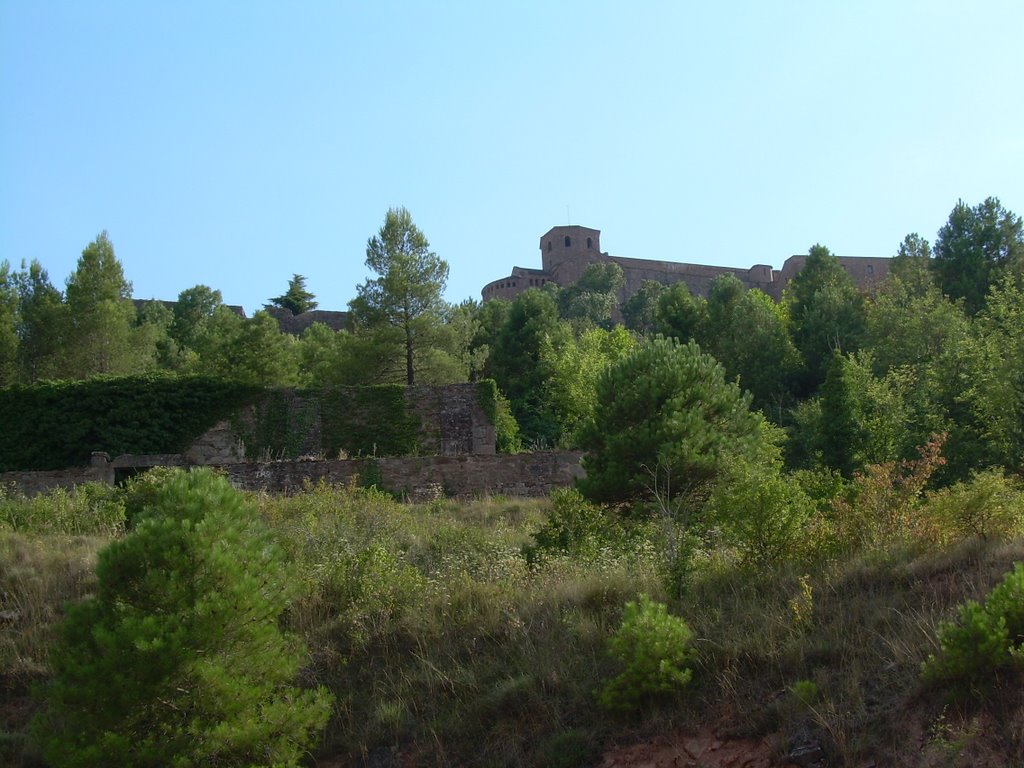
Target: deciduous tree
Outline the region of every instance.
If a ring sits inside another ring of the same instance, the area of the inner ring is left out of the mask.
[[[612,315],[617,303],[617,294],[624,284],[623,268],[613,262],[589,264],[584,270],[580,278],[574,284],[560,289],[558,299],[560,316],[575,323],[584,323],[606,328],[610,327]]]
[[[721,279],[716,277],[708,300],[707,349],[724,365],[728,379],[738,379],[741,388],[753,394],[753,406],[779,422],[781,409],[791,401],[791,393],[800,368],[800,355],[790,339],[784,305],[778,304],[760,290],[746,290],[735,277],[727,276],[728,290],[716,290]]]
[[[611,330],[590,328],[582,332],[578,338],[568,338],[557,348],[550,338],[544,340],[541,352],[543,368],[551,373],[543,385],[545,400],[560,425],[562,446],[573,448],[587,448],[580,440],[582,427],[592,418],[596,399],[595,382],[603,370],[626,355],[636,344],[635,337],[619,325]]]
[[[658,296],[655,320],[655,329],[657,333],[669,338],[674,338],[684,343],[692,339],[699,344],[703,343],[707,318],[707,304],[704,298],[693,296],[685,282],[679,282],[670,286]]]
[[[0,388],[17,382],[17,363],[18,341],[17,331],[18,317],[18,294],[13,275],[8,261],[4,260],[0,262]]]
[[[14,276],[19,298],[19,322],[17,331],[19,339],[18,357],[21,380],[27,383],[68,375],[62,352],[68,323],[67,310],[60,292],[50,282],[47,271],[34,259],[27,268],[23,261],[22,268]]]
[[[657,281],[651,280],[644,280],[639,291],[628,298],[624,303],[621,310],[625,327],[643,335],[650,335],[655,332],[656,322],[656,315],[659,297],[666,289],[665,285]]]
[[[997,198],[991,197],[973,208],[960,201],[953,209],[946,224],[938,232],[933,263],[941,290],[953,299],[963,298],[969,314],[973,315],[982,309],[988,289],[1004,274],[1024,275],[1024,224],[1021,217],[1005,209]]]
[[[814,393],[823,381],[834,350],[849,353],[856,351],[861,345],[864,328],[863,298],[837,258],[826,247],[816,244],[810,248],[804,267],[794,276],[786,290],[786,299],[789,305],[791,334],[795,345],[801,354],[807,375],[804,385],[804,393]]]
[[[553,290],[532,288],[519,295],[511,305],[505,322],[495,341],[490,360],[491,370],[500,390],[508,397],[514,415],[521,428],[524,441],[528,444],[552,446],[561,438],[559,424],[544,396],[544,384],[552,373],[541,353],[546,343],[556,350],[572,336],[567,323],[559,321],[556,301]]]

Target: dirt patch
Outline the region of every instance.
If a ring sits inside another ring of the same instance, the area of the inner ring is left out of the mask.
[[[676,733],[625,747],[615,748],[605,754],[597,768],[797,768],[794,764],[779,758],[776,750],[768,739],[740,739],[720,738],[709,728],[695,734]]]

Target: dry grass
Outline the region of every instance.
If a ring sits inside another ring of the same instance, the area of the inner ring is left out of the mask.
[[[714,550],[696,557],[687,591],[669,607],[689,623],[700,655],[692,687],[629,716],[610,716],[595,705],[595,690],[617,671],[605,648],[626,603],[643,591],[664,602],[656,545],[642,525],[623,537],[588,546],[586,556],[552,552],[528,562],[522,551],[547,515],[548,502],[492,498],[466,504],[442,501],[415,507],[363,490],[319,486],[290,498],[257,497],[261,512],[297,565],[305,591],[286,616],[287,625],[306,640],[312,655],[303,680],[328,685],[337,696],[337,710],[324,738],[323,753],[345,764],[452,766],[592,765],[596,747],[612,736],[621,743],[649,733],[711,725],[720,733],[774,738],[783,752],[788,736],[804,728],[823,743],[833,764],[996,765],[1008,755],[1024,754],[1024,700],[1019,679],[996,680],[986,701],[951,702],[919,683],[919,665],[936,647],[936,627],[966,599],[983,597],[1024,554],[1024,537],[1001,542],[970,540],[935,550],[901,544],[813,564],[790,564],[754,573],[740,568],[729,552]],[[14,745],[0,755],[15,763],[31,753],[20,734],[28,711],[10,706],[16,682],[46,674],[46,653],[64,604],[88,594],[96,552],[105,539],[28,531],[0,533],[0,663],[8,694],[4,738]]]

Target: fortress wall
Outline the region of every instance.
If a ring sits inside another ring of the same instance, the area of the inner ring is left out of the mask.
[[[803,266],[806,256],[794,256],[787,259],[780,271],[759,263],[747,269],[613,256],[600,252],[600,231],[578,226],[562,226],[553,228],[540,239],[543,269],[531,270],[519,267],[514,268],[510,277],[494,281],[483,288],[482,296],[485,301],[494,298],[512,300],[531,287],[530,279],[536,282],[545,278],[565,287],[579,280],[588,265],[601,262],[616,262],[623,268],[625,285],[619,296],[620,304],[638,291],[646,279],[669,285],[685,281],[693,294],[707,297],[712,279],[723,274],[734,274],[748,289],[759,288],[776,300],[780,300],[786,284]],[[839,257],[841,263],[862,290],[882,279],[888,270],[890,259],[879,257]],[[587,247],[586,238],[591,239],[591,248]],[[566,236],[571,245],[565,246]]]

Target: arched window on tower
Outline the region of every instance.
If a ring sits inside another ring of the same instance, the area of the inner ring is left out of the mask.
[[[564,241],[565,248],[566,247],[570,247],[571,245],[571,239],[569,236],[565,236]]]
[[[547,247],[548,252],[550,252],[552,249],[552,242],[548,240]]]
[[[592,238],[588,237],[586,243],[587,241],[587,249],[592,249]]]

